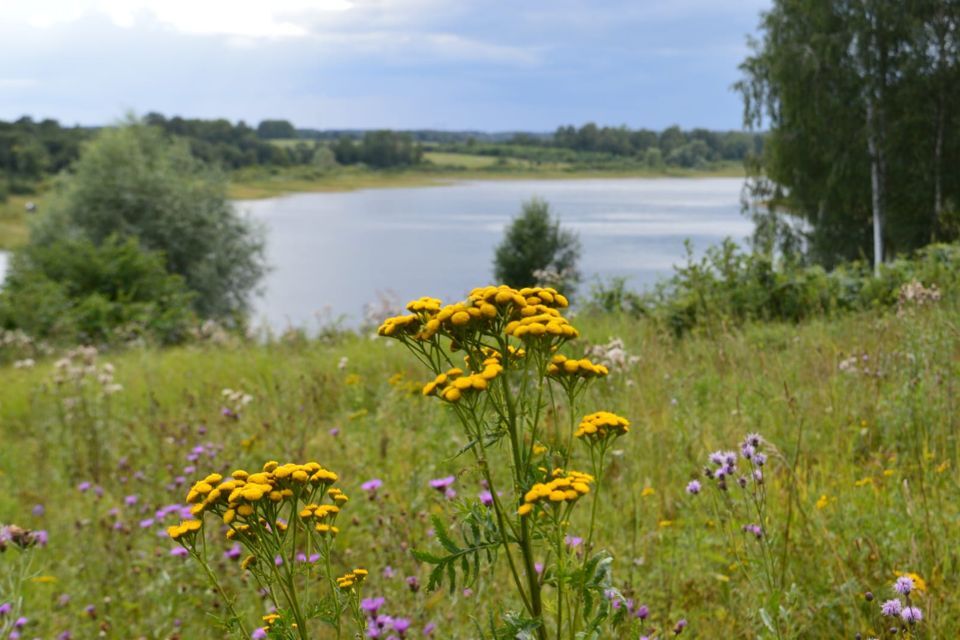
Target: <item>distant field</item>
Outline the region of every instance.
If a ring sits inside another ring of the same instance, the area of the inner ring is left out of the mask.
[[[310,145],[314,142],[311,140],[296,138],[288,138],[286,139],[279,139],[269,140],[268,142],[277,146],[284,147],[292,147],[298,144],[303,143]]]
[[[0,204],[0,250],[7,250],[12,249],[26,242],[28,236],[27,215],[25,207],[27,202],[35,202],[39,208],[42,204],[43,196],[30,195],[26,196],[15,195],[8,197],[7,201]]]
[[[625,178],[677,178],[740,177],[744,175],[743,167],[736,163],[721,164],[707,170],[667,167],[661,170],[651,169],[575,169],[563,163],[537,164],[527,160],[507,159],[504,164],[492,157],[440,152],[427,152],[424,157],[434,164],[402,169],[374,170],[355,167],[346,167],[323,173],[302,166],[279,170],[252,169],[239,171],[234,174],[229,194],[232,199],[258,199],[299,192],[336,192],[362,189],[436,186],[458,180],[568,179]]]

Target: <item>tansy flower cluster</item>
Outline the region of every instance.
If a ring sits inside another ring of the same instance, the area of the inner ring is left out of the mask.
[[[593,441],[603,441],[610,437],[615,437],[626,434],[629,430],[629,420],[607,411],[598,411],[584,417],[574,435],[578,438],[585,437]]]
[[[167,532],[170,538],[179,541],[182,539],[190,538],[200,530],[202,526],[202,522],[198,520],[187,520],[179,524],[171,526],[167,528]]]
[[[585,358],[581,359],[568,358],[561,354],[554,354],[547,369],[547,374],[553,377],[559,378],[574,377],[584,378],[601,377],[608,375],[609,371],[607,367],[601,364],[594,364],[590,360]]]
[[[368,574],[368,570],[361,568],[357,568],[336,579],[338,587],[343,590],[348,590],[362,583]]]
[[[219,473],[214,473],[195,483],[188,492],[186,499],[192,505],[191,514],[195,517],[202,517],[203,513],[209,511],[221,516],[224,523],[232,527],[227,533],[228,538],[251,532],[251,525],[261,525],[261,519],[257,512],[260,507],[263,515],[282,532],[287,526],[275,518],[281,503],[289,501],[295,504],[301,497],[309,502],[319,490],[332,484],[338,479],[337,474],[324,468],[318,463],[295,464],[291,463],[280,465],[273,460],[265,464],[262,471],[251,474],[244,470],[235,470],[229,479],[224,479]],[[168,529],[170,537],[179,541],[201,529],[202,520],[190,520]],[[336,504],[347,498],[338,490],[331,490],[330,495]],[[325,510],[320,520],[331,519],[336,516],[336,512]],[[311,504],[314,513],[319,509],[318,505]]]
[[[304,522],[313,523],[315,531],[320,534],[334,536],[338,534],[339,530],[334,524],[337,516],[340,512],[340,505],[347,501],[348,497],[336,488],[330,488],[327,493],[335,503],[331,504],[318,504],[312,503],[308,504],[299,512],[299,516]]]
[[[523,501],[517,511],[520,516],[526,516],[530,514],[538,503],[549,503],[555,505],[574,502],[590,491],[590,485],[594,480],[593,476],[579,471],[572,471],[566,472],[562,469],[556,469],[550,474],[553,479],[543,483],[535,483],[524,496]]]
[[[264,624],[263,628],[263,633],[259,637],[266,638],[271,630],[273,626],[276,622],[282,618],[281,614],[275,613],[270,613],[265,615],[261,619]]]
[[[578,333],[556,309],[568,307],[569,301],[553,288],[531,287],[518,290],[504,285],[475,288],[465,301],[442,306],[441,300],[424,296],[407,304],[408,314],[387,318],[377,331],[380,336],[401,338],[411,336],[420,341],[430,340],[441,331],[452,337],[462,336],[477,330],[491,332],[503,330],[504,334],[520,338],[529,338],[546,335],[567,338],[577,337]]]
[[[422,392],[424,396],[436,395],[449,402],[453,403],[458,402],[465,393],[473,391],[481,391],[486,389],[489,383],[503,371],[499,358],[491,357],[482,362],[483,369],[479,372],[465,375],[462,369],[458,368],[449,369],[446,373],[439,374],[435,379],[424,386]]]

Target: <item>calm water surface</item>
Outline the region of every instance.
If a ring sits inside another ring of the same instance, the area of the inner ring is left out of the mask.
[[[239,202],[239,207],[268,227],[268,260],[274,268],[265,281],[265,294],[256,302],[255,317],[279,330],[291,325],[313,328],[324,318],[343,316],[353,326],[362,318],[365,305],[375,302],[380,294],[390,294],[402,302],[423,295],[433,295],[448,301],[462,298],[471,287],[492,282],[492,255],[506,225],[519,211],[522,202],[532,196],[545,197],[564,225],[579,233],[583,247],[581,266],[587,285],[597,277],[628,276],[630,286],[640,289],[667,275],[684,257],[683,241],[689,237],[698,253],[728,236],[742,241],[753,228],[740,211],[741,178],[705,179],[648,179],[512,181],[477,181],[430,188],[382,189],[340,193],[300,194],[265,200]]]

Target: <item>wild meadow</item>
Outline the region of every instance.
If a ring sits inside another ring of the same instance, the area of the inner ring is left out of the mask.
[[[899,309],[877,309],[789,323],[712,324],[678,337],[655,322],[615,313],[565,313],[580,337],[543,344],[499,325],[505,353],[537,362],[526,374],[503,362],[470,363],[482,345],[437,340],[438,350],[420,363],[412,331],[401,342],[369,331],[330,331],[314,339],[295,332],[256,341],[218,333],[177,348],[79,349],[20,359],[0,369],[0,520],[6,527],[0,550],[0,629],[3,638],[472,637],[945,638],[960,635],[960,598],[957,594],[960,340],[957,299],[949,294],[938,300],[908,295]],[[254,487],[249,521],[264,541],[299,527],[275,510],[312,500],[302,538],[270,547],[229,532],[227,497],[206,501],[218,482]],[[495,394],[519,392],[528,382],[542,391],[516,412],[518,442],[497,431]],[[575,390],[575,408],[563,401],[569,384],[548,371],[556,354],[589,360],[597,374]],[[517,495],[514,482],[550,484],[575,468],[587,486],[552,502],[551,492]],[[490,377],[452,395],[457,374],[436,382],[448,358]],[[607,410],[630,424],[582,438],[582,417]],[[529,624],[534,592],[544,625]],[[300,616],[291,614],[289,594],[301,598]],[[202,531],[178,530],[198,515]],[[283,480],[300,469],[304,483]]]

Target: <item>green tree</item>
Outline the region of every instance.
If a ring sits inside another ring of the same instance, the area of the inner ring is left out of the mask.
[[[581,246],[577,234],[561,227],[560,222],[552,217],[548,202],[538,198],[534,198],[522,204],[522,212],[507,228],[501,244],[496,248],[494,262],[494,274],[497,281],[515,287],[531,286],[539,282],[557,287],[569,295],[580,280],[577,264],[581,251]]]
[[[226,318],[247,311],[253,291],[265,272],[263,230],[239,215],[227,198],[224,177],[193,158],[185,142],[167,139],[158,129],[133,122],[120,127],[105,130],[85,148],[70,174],[62,178],[47,209],[48,213],[39,219],[31,235],[31,244],[43,245],[68,236],[82,236],[99,245],[112,235],[136,238],[146,250],[162,252],[168,272],[182,276],[190,290],[197,294],[193,305],[200,316]]]
[[[293,125],[289,121],[283,120],[265,120],[260,122],[257,128],[257,136],[263,139],[288,139],[296,137],[296,131]]]
[[[960,162],[960,37],[960,3],[955,0],[920,0],[908,3],[885,0],[849,0],[827,3],[804,0],[776,0],[760,21],[762,38],[752,43],[753,53],[741,66],[745,78],[738,84],[745,101],[745,121],[749,127],[769,130],[761,158],[748,164],[753,200],[770,206],[755,210],[764,245],[777,244],[768,235],[777,228],[794,237],[796,226],[782,223],[785,215],[802,221],[809,256],[828,267],[850,259],[873,256],[875,264],[928,243],[931,239],[952,240],[957,232],[947,221],[949,210],[960,198],[960,176],[943,170]]]

